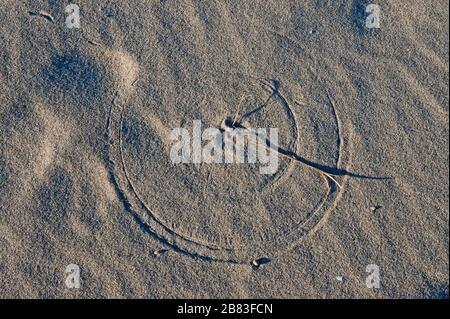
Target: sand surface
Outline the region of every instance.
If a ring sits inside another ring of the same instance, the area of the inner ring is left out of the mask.
[[[382,8],[380,29],[368,29],[365,25],[367,1],[276,0],[178,1],[173,0],[81,1],[80,29],[69,29],[65,24],[65,1],[0,1],[0,298],[448,298],[449,272],[449,25],[447,0],[375,1]],[[279,146],[335,172],[342,189],[310,168],[280,156],[278,171],[272,175],[261,175],[257,166],[249,164],[172,164],[170,157],[170,131],[181,126],[191,130],[194,120],[201,120],[204,127],[219,127],[222,121],[236,113],[239,106],[248,126],[279,129]],[[81,289],[67,289],[65,268],[72,263],[81,268]],[[366,267],[372,263],[380,267],[380,289],[368,289]],[[256,259],[259,267],[250,264]]]

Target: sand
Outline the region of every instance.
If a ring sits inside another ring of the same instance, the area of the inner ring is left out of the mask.
[[[80,29],[66,27],[65,3],[58,1],[0,1],[0,298],[448,298],[449,272],[449,70],[448,1],[375,1],[381,6],[381,28],[369,30],[365,25],[367,1],[173,1],[80,1]],[[204,127],[218,128],[224,120],[238,112],[251,127],[279,129],[279,146],[335,174],[341,188],[318,172],[285,157],[280,157],[278,171],[272,175],[261,174],[256,164],[173,164],[169,156],[172,143],[168,136],[175,127],[192,130],[193,120],[201,120]],[[69,289],[65,283],[69,263],[80,266],[80,289]],[[368,264],[380,267],[380,288],[367,288]]]

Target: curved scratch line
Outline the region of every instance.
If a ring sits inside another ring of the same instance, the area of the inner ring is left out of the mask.
[[[279,90],[269,85],[272,90],[271,98],[273,96],[279,98],[285,109],[287,109],[288,114],[292,120],[294,125],[294,131],[295,139],[293,145],[294,152],[297,153],[298,151],[298,144],[300,140],[299,127],[297,118],[295,114],[287,101],[284,97]],[[272,190],[279,184],[288,177],[290,172],[294,169],[294,163],[289,160],[288,167],[284,169],[282,173],[279,174],[267,188],[262,190],[265,194],[268,190]]]
[[[119,150],[124,174],[131,190],[137,200],[151,218],[166,232],[175,238],[176,237],[187,243],[208,249],[211,251],[218,251],[222,250],[232,252],[237,252],[235,248],[227,248],[205,244],[188,238],[177,233],[165,225],[153,214],[151,210],[140,197],[128,173],[125,163],[123,152],[122,137],[123,123],[125,107],[121,107],[119,137]],[[143,220],[141,216],[133,210],[130,204],[125,207],[132,212],[134,217],[149,233],[157,238],[165,244],[171,247],[176,251],[191,257],[207,261],[238,264],[247,264],[247,261],[237,258],[236,260],[230,259],[217,258],[192,252],[190,248],[182,247],[178,246],[175,239],[173,243],[169,241],[161,235],[147,223]],[[318,226],[325,215],[319,216],[318,222],[308,229],[303,226],[309,222],[314,222],[313,218],[317,216],[320,210],[336,191],[332,185],[328,184],[328,191],[321,204],[307,220],[297,225],[298,229],[295,229],[288,233],[288,236],[284,236],[284,239],[293,233],[300,231],[306,232],[301,237],[307,234]],[[292,118],[297,138],[294,142],[295,150],[297,147],[297,143],[299,139],[299,131],[296,117],[292,109],[286,99],[278,90],[274,90],[274,95],[278,96]],[[340,154],[342,147],[340,140],[340,127],[336,112],[332,104],[338,128],[339,144],[338,165],[341,159]],[[109,128],[112,110],[112,105],[108,121]],[[112,102],[115,106],[115,97]],[[328,183],[330,182],[325,179]],[[248,75],[250,77],[255,77]]]
[[[132,205],[126,196],[124,191],[122,190],[113,170],[109,172],[119,197],[127,210],[131,213],[133,218],[137,221],[140,227],[153,237],[165,245],[168,246],[177,252],[192,258],[210,262],[225,263],[244,265],[249,262],[241,259],[233,259],[215,258],[207,255],[201,254],[179,246],[174,242],[170,242],[168,239],[161,235],[147,223],[143,220],[141,215],[133,209]],[[110,135],[110,129],[113,105],[111,104],[110,113],[107,120],[108,138],[109,142],[111,142]],[[108,156],[110,161],[110,165],[114,165],[114,161],[111,158],[111,153],[108,145]],[[133,187],[129,180],[129,187]],[[138,194],[134,194],[139,201]],[[121,130],[119,130],[119,136],[121,136]],[[163,225],[162,226],[165,230],[167,228]],[[140,206],[144,206],[143,201]],[[179,236],[181,239],[185,240],[183,237]],[[124,109],[122,107],[122,115]],[[125,170],[123,170],[123,171],[125,175]]]
[[[338,195],[343,192],[337,192],[333,184],[326,180],[328,188],[327,193],[323,196],[321,201],[316,207],[313,211],[311,215],[304,221],[298,223],[294,229],[285,233],[283,237],[287,238],[300,231],[305,233],[299,237],[300,238],[307,235],[315,233],[322,223],[323,219],[328,216],[330,212],[332,207],[336,205],[336,201],[339,197]],[[329,98],[331,106],[337,127],[338,143],[338,157],[336,163],[336,167],[338,168],[341,162],[341,155],[343,152],[343,145],[341,135],[341,127],[337,112],[336,107],[329,94],[328,89],[326,89],[328,98]],[[295,246],[299,240],[292,240],[292,242],[287,244],[290,247]],[[318,218],[318,222],[314,224],[308,228],[308,223],[312,222],[314,223],[314,218]],[[326,208],[322,215],[320,214],[323,208]],[[328,202],[329,204],[328,208],[325,207]],[[343,186],[346,179],[344,176]]]
[[[341,125],[337,110],[335,103],[332,99],[328,89],[326,89],[328,98],[334,115],[337,126],[338,132],[338,157],[336,165],[337,169],[340,166],[342,157],[344,144],[341,135]],[[330,206],[328,207],[320,218],[319,222],[312,227],[306,235],[310,236],[314,235],[327,219],[331,212],[336,206],[338,201],[342,195],[343,192],[339,192],[334,198],[334,201],[330,203]],[[348,176],[344,176],[344,178],[342,182],[342,186],[344,186]],[[330,197],[333,194],[329,194]],[[322,204],[325,205],[325,203]]]
[[[218,246],[215,246],[203,243],[186,237],[180,234],[169,228],[161,222],[146,204],[136,190],[127,170],[123,154],[122,139],[123,120],[123,116],[125,108],[122,106],[120,121],[120,129],[119,136],[120,152],[122,164],[124,171],[125,176],[130,186],[131,190],[135,195],[138,200],[142,206],[153,219],[166,231],[173,236],[176,236],[188,242],[199,245],[212,250],[218,250],[222,249],[227,250],[231,249],[222,247]]]

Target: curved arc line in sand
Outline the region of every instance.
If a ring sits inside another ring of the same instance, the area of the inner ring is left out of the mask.
[[[274,97],[278,97],[287,109],[292,121],[293,121],[295,133],[295,137],[293,145],[293,149],[295,153],[298,153],[298,144],[300,140],[299,127],[297,118],[294,112],[289,104],[287,100],[280,91],[279,89],[276,89],[270,85],[272,92],[270,98]],[[287,168],[283,169],[283,171],[273,180],[271,184],[266,187],[262,190],[262,194],[266,192],[277,187],[277,185],[287,178],[286,176],[292,171],[295,166],[292,161],[289,161]],[[267,85],[269,84],[263,83]]]
[[[112,175],[124,199],[126,208],[131,211],[134,215],[146,228],[152,235],[156,237],[165,244],[169,245],[176,251],[197,259],[208,261],[229,263],[236,264],[248,264],[248,260],[239,256],[240,251],[238,249],[220,246],[202,242],[182,235],[167,226],[161,221],[157,217],[143,200],[137,191],[127,171],[125,159],[123,154],[122,135],[125,106],[121,107],[115,103],[116,97],[114,97],[108,120],[108,136],[110,143],[110,147],[113,146],[111,135],[118,133],[119,144],[118,149],[120,159],[121,171],[128,187],[123,187],[120,182],[119,174],[115,168],[114,160],[111,156],[111,152],[108,152],[109,159],[113,166],[112,170]],[[281,239],[276,241],[275,250],[272,254],[277,254],[281,247],[289,249],[294,246],[306,235],[317,230],[321,226],[323,218],[327,216],[336,203],[340,196],[336,196],[337,191],[333,183],[328,182],[328,191],[309,217],[304,221],[298,224],[295,229],[282,235]],[[338,132],[338,157],[336,165],[341,166],[342,162],[341,154],[343,150],[340,123],[335,105],[328,94],[331,106],[333,110]],[[297,136],[294,143],[296,152],[299,136],[299,129],[295,114],[285,97],[279,91],[273,93],[279,97],[287,109],[294,122],[295,130]],[[135,201],[145,212],[148,218],[143,217],[139,210],[135,209],[130,201],[130,192]],[[113,124],[114,107],[120,107],[118,123],[115,129]],[[293,163],[289,163],[289,168],[293,167]]]
[[[285,232],[279,241],[281,245],[286,246],[290,249],[298,243],[304,236],[316,231],[321,225],[324,217],[329,214],[332,208],[340,197],[341,192],[337,192],[336,185],[331,181],[324,179],[328,190],[311,214],[306,220],[299,223],[295,226],[293,230]],[[341,126],[336,107],[334,102],[331,98],[328,89],[326,92],[332,109],[336,124],[338,139],[337,143],[338,145],[338,156],[335,164],[337,168],[341,166],[343,147],[341,132]],[[279,91],[278,94],[280,98],[289,110],[293,117],[296,124],[297,122],[294,112],[286,98]],[[294,165],[291,160],[290,167]],[[299,130],[298,125],[296,129],[297,133]]]
[[[315,228],[330,209],[331,209],[332,205],[324,206],[337,198],[332,195],[336,193],[335,185],[331,182],[325,179],[327,190],[321,200],[307,219],[295,225],[293,230],[285,232],[281,234],[282,238],[278,237],[277,242],[281,245],[291,247],[294,240],[289,240],[289,238],[295,236],[302,237]],[[291,117],[294,124],[296,138],[294,142],[294,152],[297,153],[298,143],[300,139],[299,131],[300,131],[296,115],[286,97],[280,92],[281,88],[276,89],[267,82],[263,82],[263,84],[269,86],[272,91],[271,95],[268,100],[273,97],[279,98]],[[337,127],[338,141],[338,157],[336,163],[336,167],[340,166],[342,148],[340,123],[338,117],[336,107],[327,90],[327,95],[329,99]],[[261,192],[265,193],[269,190],[273,190],[283,180],[288,177],[285,173],[291,172],[295,165],[292,160],[290,161],[287,168],[265,189]],[[314,218],[319,218],[310,228],[306,225]],[[327,210],[322,214],[318,213],[323,209]]]
[[[128,176],[126,170],[125,162],[122,156],[121,137],[122,134],[121,129],[114,131],[114,117],[115,97],[113,101],[107,123],[107,134],[109,141],[108,149],[109,165],[110,174],[114,185],[121,201],[124,205],[126,209],[132,213],[134,218],[139,222],[140,226],[148,232],[160,242],[171,247],[176,251],[190,257],[206,261],[218,262],[236,264],[247,264],[247,262],[230,258],[220,258],[212,257],[213,253],[222,250],[227,250],[219,247],[217,248],[190,240],[181,236],[160,222],[152,212],[141,199],[134,187],[131,180]],[[119,145],[119,150],[114,150],[119,153],[121,169],[117,170],[117,164],[112,157],[111,147],[114,146],[114,139],[112,136],[118,133]],[[144,209],[149,220],[142,216],[132,201],[134,197],[135,202]],[[184,247],[178,246],[177,239],[180,239],[193,247]],[[206,254],[202,253],[197,253],[195,247],[198,246],[209,251]],[[126,108],[122,107],[120,113],[119,120],[117,124],[121,126],[124,109]],[[123,187],[120,173],[123,174],[122,179],[124,179],[129,187]],[[133,196],[130,196],[130,191]]]
[[[206,247],[209,249],[215,250],[222,249],[229,250],[232,248],[226,248],[213,245],[205,243],[192,239],[180,234],[166,226],[162,221],[160,221],[147,205],[137,191],[128,173],[123,155],[122,138],[123,120],[123,116],[125,109],[123,106],[122,108],[120,120],[120,130],[119,135],[120,145],[119,149],[120,149],[121,162],[127,182],[128,182],[132,191],[135,195],[144,208],[160,226],[164,228],[164,230],[168,232],[172,235],[179,237],[191,243],[198,244]]]
[[[323,224],[323,223],[327,218],[331,211],[336,205],[338,200],[341,198],[343,191],[336,192],[336,186],[333,182],[329,182],[328,192],[321,202],[313,212],[309,218],[303,222],[299,223],[297,229],[290,232],[287,236],[294,237],[297,235],[299,238],[291,240],[288,244],[289,249],[293,248],[303,236],[313,235]],[[342,167],[342,157],[344,145],[343,141],[341,124],[335,103],[328,90],[326,90],[327,96],[331,107],[333,111],[333,115],[335,119],[337,129],[338,141],[337,139],[338,149],[338,155],[336,163],[336,168]],[[344,187],[348,176],[344,176],[342,183],[342,190]],[[317,221],[311,225],[307,225],[315,218]],[[303,235],[302,236],[298,236],[299,232]],[[319,214],[320,210],[323,213]]]

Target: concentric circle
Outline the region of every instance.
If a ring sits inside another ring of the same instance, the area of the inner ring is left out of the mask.
[[[201,120],[205,129],[219,127],[222,120],[238,111],[251,128],[278,128],[280,148],[290,150],[314,162],[336,167],[340,160],[341,138],[335,109],[321,83],[308,89],[321,91],[309,96],[303,92],[297,92],[282,80],[261,80],[253,76],[230,75],[227,87],[218,97],[196,95],[189,101],[184,101],[185,114],[180,116],[175,107],[156,101],[138,102],[134,105],[113,105],[111,110],[109,136],[111,142],[109,152],[114,178],[129,208],[148,231],[177,250],[196,257],[212,260],[245,263],[252,258],[262,255],[271,255],[297,241],[314,228],[334,203],[338,191],[327,185],[319,174],[309,168],[280,157],[278,171],[272,175],[260,174],[260,164],[173,164],[169,156],[171,145],[169,136],[172,129],[182,127],[191,132],[193,120]],[[213,100],[234,101],[229,104],[221,103],[211,104]],[[238,103],[242,96],[249,96],[239,108]],[[302,97],[297,99],[292,97],[297,94]]]

